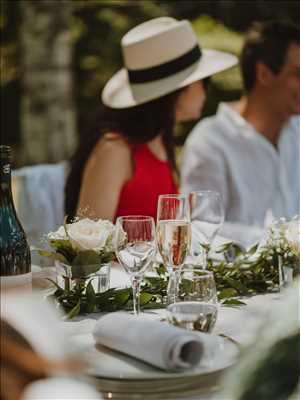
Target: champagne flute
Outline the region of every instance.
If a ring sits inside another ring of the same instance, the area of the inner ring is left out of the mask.
[[[202,260],[203,269],[207,269],[207,261],[211,245],[218,231],[224,222],[225,214],[220,193],[213,191],[195,191],[190,193],[191,221],[193,239],[191,249],[192,255],[197,264],[199,261],[199,256],[202,248],[203,255]]]
[[[155,225],[153,217],[145,216],[133,215],[131,216],[122,216],[117,218],[116,225],[115,241],[116,255],[120,264],[121,264],[130,278],[133,292],[133,302],[134,314],[137,315],[140,313],[140,284],[143,277],[152,260],[152,258],[156,251],[155,232]]]
[[[176,195],[160,195],[158,200],[157,221],[157,242],[159,251],[164,263],[167,267],[169,274],[169,281],[167,291],[167,300],[168,304],[176,302],[178,295],[178,287],[180,272],[182,266],[190,250],[191,233],[190,224],[190,213],[188,196],[183,194]]]

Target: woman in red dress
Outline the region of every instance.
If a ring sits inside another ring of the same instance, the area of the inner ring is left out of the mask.
[[[199,119],[205,99],[203,79],[234,65],[237,61],[233,55],[213,50],[201,50],[196,36],[189,22],[163,17],[148,21],[129,31],[123,38],[121,43],[125,67],[119,71],[107,82],[102,93],[102,98],[105,108],[96,130],[91,135],[83,138],[71,162],[71,168],[66,187],[66,214],[71,218],[80,213],[114,221],[120,215],[141,214],[155,217],[157,200],[160,194],[177,193],[178,189],[176,182],[178,176],[174,151],[174,127],[177,122]]]

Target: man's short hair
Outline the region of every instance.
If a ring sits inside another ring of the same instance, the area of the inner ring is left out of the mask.
[[[289,22],[282,22],[272,21],[274,22],[260,23],[255,23],[246,36],[245,43],[241,54],[240,65],[245,89],[249,91],[254,87],[256,80],[256,63],[260,61],[270,68],[275,74],[279,73],[285,62],[286,54],[288,48],[290,44],[295,43],[300,45],[300,29],[295,25]]]

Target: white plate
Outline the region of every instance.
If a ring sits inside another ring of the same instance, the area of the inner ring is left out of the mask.
[[[166,372],[136,359],[126,355],[95,344],[92,334],[82,334],[71,337],[73,343],[90,365],[89,374],[100,378],[124,380],[146,380],[182,378],[192,377],[212,373],[219,372],[230,366],[236,361],[239,351],[237,346],[233,343],[220,337],[216,337],[216,346],[210,356],[202,359],[198,367],[190,370],[179,372]]]

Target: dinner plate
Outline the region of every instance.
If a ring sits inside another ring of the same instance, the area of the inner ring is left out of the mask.
[[[203,380],[199,382],[195,382],[192,384],[177,385],[176,387],[170,386],[166,380],[163,387],[156,388],[158,386],[148,384],[142,391],[133,387],[125,387],[117,388],[113,385],[107,383],[103,384],[104,380],[98,378],[93,380],[93,384],[101,393],[104,399],[141,400],[157,400],[168,399],[173,400],[179,398],[181,399],[192,396],[204,396],[204,398],[210,397],[209,395],[217,392],[220,388],[218,380],[214,376],[213,380]],[[209,378],[213,375],[209,374]],[[151,381],[143,381],[146,382],[153,382]]]
[[[209,386],[210,390],[218,388],[221,375],[221,371],[216,373],[211,373],[192,376],[194,377],[185,377],[169,379],[141,380],[136,380],[128,379],[130,380],[109,379],[94,377],[94,383],[101,391],[105,392],[141,394],[149,395],[149,393],[154,394],[162,393],[161,394],[173,392],[182,392],[194,390],[201,391],[206,390]]]
[[[239,350],[236,344],[221,337],[215,337],[215,344],[209,354],[202,358],[198,366],[192,369],[176,372],[167,372],[134,358],[99,345],[96,346],[92,333],[75,335],[71,339],[73,344],[76,348],[89,363],[89,375],[100,378],[118,380],[118,384],[127,380],[143,381],[150,380],[170,380],[176,378],[176,381],[181,378],[185,379],[190,378],[199,377],[199,375],[206,375],[212,373],[220,372],[234,364],[238,356]]]

